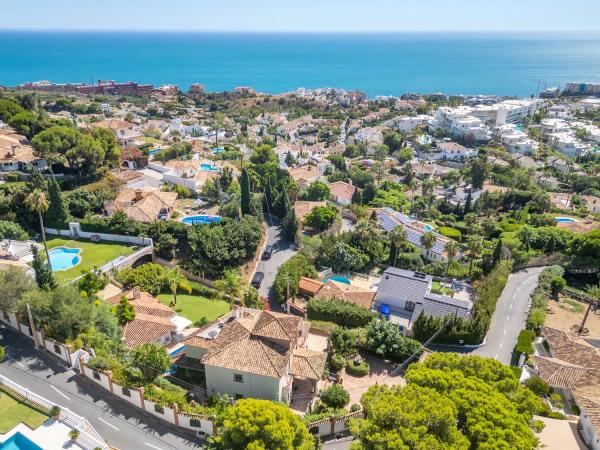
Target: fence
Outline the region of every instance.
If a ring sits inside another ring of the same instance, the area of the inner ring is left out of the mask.
[[[0,374],[0,384],[14,393],[23,398],[47,411],[56,406],[60,409],[59,420],[63,422],[70,427],[79,431],[79,435],[77,439],[77,444],[85,449],[96,449],[109,450],[109,447],[95,430],[84,417],[79,416],[68,409],[54,403],[34,393],[5,377]]]
[[[104,389],[136,407],[177,427],[182,428],[206,435],[211,435],[215,433],[216,427],[213,418],[193,413],[181,412],[177,404],[167,405],[161,405],[148,399],[144,398],[144,388],[127,387],[119,385],[112,380],[112,374],[110,371],[94,370],[80,360],[80,373],[84,376]]]
[[[143,237],[122,235],[89,231],[83,231],[80,224],[76,222],[71,222],[69,225],[69,229],[65,230],[45,227],[46,233],[64,237],[77,238],[92,239],[92,237],[97,237],[101,240],[115,242],[127,243],[129,244],[136,245],[153,246],[152,238]]]
[[[354,418],[363,418],[364,416],[363,411],[356,411],[345,416],[337,418],[333,416],[329,418],[319,420],[309,424],[308,425],[309,432],[315,435],[318,435],[322,437],[342,433],[348,431],[348,420]]]

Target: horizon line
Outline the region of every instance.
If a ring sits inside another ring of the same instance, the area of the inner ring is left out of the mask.
[[[498,33],[502,34],[519,33],[531,34],[538,33],[572,33],[576,34],[595,33],[600,34],[600,29],[593,30],[571,29],[510,29],[462,30],[458,29],[436,30],[432,29],[410,30],[348,30],[344,29],[336,30],[257,30],[259,29],[239,30],[218,29],[212,30],[188,29],[176,29],[166,28],[162,29],[142,28],[137,29],[115,28],[99,28],[95,29],[85,28],[0,28],[0,32],[66,32],[89,33],[113,33],[117,32],[134,33],[188,33],[207,34],[211,33],[224,34],[412,34],[435,33],[466,33],[489,34]]]

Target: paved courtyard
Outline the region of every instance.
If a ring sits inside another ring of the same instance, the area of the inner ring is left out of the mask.
[[[545,450],[583,450],[587,448],[583,443],[577,431],[577,421],[571,420],[560,420],[542,417],[534,417],[537,419],[542,420],[546,425],[543,431],[537,435],[542,445]]]

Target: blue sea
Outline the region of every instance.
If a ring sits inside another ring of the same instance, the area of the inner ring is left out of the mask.
[[[364,34],[190,33],[5,32],[0,32],[0,85],[13,86],[27,81],[48,80],[56,82],[88,82],[103,79],[161,84],[176,84],[186,90],[191,83],[204,83],[208,91],[223,91],[239,86],[250,86],[262,92],[279,93],[299,88],[332,87],[363,90],[371,97],[379,95],[398,95],[408,92],[462,94],[489,94],[529,96],[546,87],[562,85],[570,81],[600,81],[600,35],[580,34],[531,34],[439,33]]]

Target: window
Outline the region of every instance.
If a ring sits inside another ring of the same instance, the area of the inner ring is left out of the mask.
[[[190,419],[190,425],[191,427],[195,427],[199,428],[201,427],[201,423],[199,419]]]
[[[97,380],[100,380],[101,378],[99,373],[95,371],[93,373],[93,378]]]
[[[408,311],[413,311],[415,307],[415,303],[412,301],[407,301],[405,304],[405,309]]]
[[[127,397],[131,397],[131,393],[129,389],[125,387],[122,387],[122,395]]]
[[[164,413],[164,409],[163,406],[159,405],[160,404],[155,404],[154,407],[155,412],[160,413],[158,414],[162,414]]]
[[[243,375],[241,374],[234,373],[233,378],[234,381],[239,383],[243,383]]]
[[[55,342],[53,349],[54,347],[54,352],[58,354],[62,353],[61,352],[60,346],[56,343]]]

